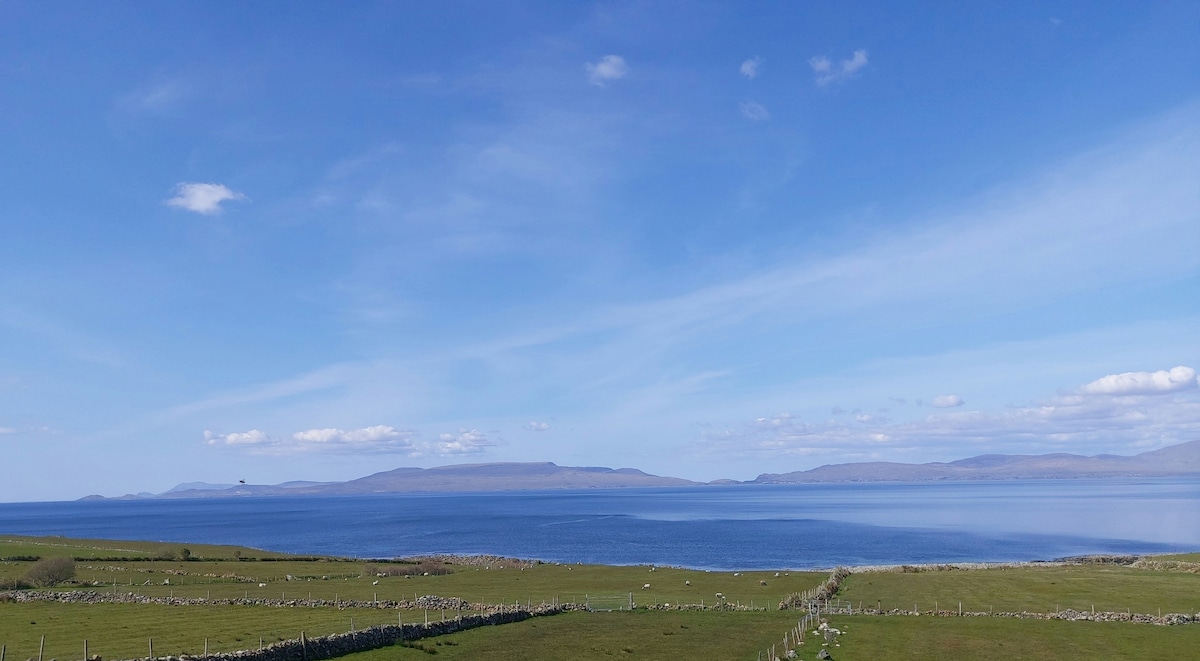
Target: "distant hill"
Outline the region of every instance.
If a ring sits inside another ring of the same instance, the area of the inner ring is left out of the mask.
[[[607,488],[696,485],[691,481],[678,478],[655,476],[633,468],[579,467],[564,467],[548,462],[535,463],[500,463],[453,465],[426,469],[406,467],[378,473],[346,482],[321,483],[315,482],[292,482],[276,485],[214,485],[202,483],[185,483],[159,495],[141,494],[135,496],[167,499],[289,495],[336,495],[415,492],[481,491]]]
[[[945,463],[939,462],[916,464],[885,462],[868,462],[826,465],[809,470],[778,474],[763,474],[751,482],[757,484],[895,481],[1046,479],[1152,476],[1169,476],[1200,475],[1200,439],[1132,456],[1103,455],[1087,456],[1062,453],[1039,455],[983,455]]]
[[[183,483],[162,494],[141,493],[122,496],[117,499],[171,499],[295,495],[343,495],[385,493],[533,490],[682,486],[697,486],[704,484],[680,478],[657,476],[633,468],[566,467],[547,462],[533,463],[495,463],[454,465],[426,469],[403,467],[344,482],[318,482],[296,481],[274,485]],[[1133,456],[1056,454],[1034,455],[983,455],[955,461],[918,464],[871,462],[827,465],[804,471],[761,475],[749,482],[720,479],[705,484],[716,485],[959,480],[983,480],[1093,478],[1141,476],[1200,476],[1200,441],[1193,441]],[[101,496],[89,496],[80,500],[107,500]]]

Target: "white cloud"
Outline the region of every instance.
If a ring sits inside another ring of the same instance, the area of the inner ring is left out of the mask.
[[[420,455],[422,448],[414,443],[415,432],[396,429],[385,424],[360,429],[346,430],[331,428],[310,429],[294,433],[290,438],[275,438],[257,429],[239,433],[218,434],[208,431],[204,432],[205,442],[212,446],[240,448],[253,454],[280,455],[289,455],[305,453],[367,453]]]
[[[245,195],[234,191],[221,184],[209,183],[180,183],[176,187],[174,196],[166,201],[167,205],[206,215],[213,215],[222,212],[221,202],[246,199]]]
[[[204,434],[205,441],[208,445],[219,446],[233,446],[237,447],[270,445],[276,442],[265,433],[257,429],[248,430],[250,431],[219,434],[206,430]]]
[[[745,60],[740,66],[739,70],[742,75],[750,79],[756,78],[759,72],[759,68],[761,64],[761,58],[756,57],[754,58]]]
[[[14,428],[4,427],[0,427],[0,435],[14,434],[18,431]]]
[[[597,63],[586,63],[584,67],[588,74],[589,80],[592,84],[602,87],[609,81],[616,80],[624,77],[629,69],[623,57],[616,55],[604,55]]]
[[[747,101],[740,104],[739,109],[743,117],[752,121],[762,121],[768,119],[770,115],[766,108],[757,102],[751,101]]]
[[[1154,395],[1174,392],[1197,387],[1196,372],[1192,367],[1178,366],[1168,370],[1161,370],[1154,372],[1129,372],[1105,376],[1081,387],[1081,391],[1087,394],[1122,395]]]
[[[294,433],[292,436],[293,440],[312,449],[350,450],[391,451],[398,450],[409,451],[415,449],[412,440],[416,432],[398,429],[385,425],[377,425],[353,430],[345,430],[334,428],[313,429]]]
[[[809,59],[810,66],[816,75],[816,81],[818,85],[823,86],[849,77],[868,64],[868,55],[866,50],[859,49],[854,51],[851,58],[843,60],[836,65],[828,58],[823,56],[815,56]]]
[[[530,421],[524,425],[524,429],[531,431],[536,431],[540,432],[549,430],[551,428],[550,424],[546,422]]]
[[[872,459],[899,460],[914,453],[952,459],[985,452],[1032,452],[1075,451],[1086,446],[1087,452],[1114,451],[1126,454],[1196,439],[1200,434],[1200,389],[1195,388],[1194,373],[1189,370],[1177,374],[1193,384],[1170,391],[1156,390],[1145,394],[1167,394],[1171,396],[1145,397],[1132,396],[1129,390],[1115,389],[1110,391],[1052,397],[1036,405],[1012,407],[997,411],[946,411],[911,420],[893,421],[885,417],[856,414],[853,424],[843,418],[808,422],[786,414],[702,433],[696,448],[702,453],[759,456],[808,455],[837,455],[839,462]],[[943,398],[961,402],[961,398],[951,395]]]
[[[470,430],[460,429],[457,434],[443,433],[439,435],[435,448],[438,453],[443,455],[466,454],[482,452],[488,447],[496,445],[487,438],[485,434],[476,430]]]
[[[934,397],[931,401],[931,406],[938,408],[952,408],[962,406],[965,402],[960,396],[951,394],[952,395],[943,395]]]

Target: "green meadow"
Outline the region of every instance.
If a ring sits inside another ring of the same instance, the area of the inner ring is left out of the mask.
[[[664,567],[568,565],[489,558],[393,562],[291,556],[238,547],[0,536],[0,581],[20,580],[38,558],[75,558],[75,577],[54,590],[127,594],[200,600],[259,599],[262,604],[164,604],[21,602],[0,598],[0,643],[8,660],[42,659],[82,660],[86,639],[88,654],[110,659],[127,659],[160,656],[252,649],[274,642],[391,624],[454,618],[458,612],[386,606],[426,595],[460,598],[474,605],[594,602],[608,607],[635,604],[635,611],[573,612],[459,632],[352,655],[354,661],[437,657],[447,659],[674,659],[679,658],[756,659],[795,625],[800,612],[776,610],[783,596],[815,587],[829,576],[825,572],[711,572]],[[1146,563],[1148,568],[1113,565],[1028,566],[1019,568],[858,573],[845,580],[836,598],[869,608],[955,612],[960,601],[965,612],[1049,612],[1057,609],[1200,613],[1200,577],[1192,553]],[[1135,654],[1139,659],[1184,658],[1200,647],[1200,623],[1167,627],[1117,622],[1072,622],[976,617],[925,616],[835,615],[829,620],[844,633],[829,647],[835,659],[919,658],[924,659],[1068,659]],[[719,592],[726,603],[754,610],[661,610],[669,605],[715,603]],[[797,658],[814,659],[823,641],[809,632]]]

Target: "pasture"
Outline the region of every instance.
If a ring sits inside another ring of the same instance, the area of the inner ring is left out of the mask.
[[[463,615],[501,605],[554,603],[636,607],[633,611],[565,613],[443,635],[342,657],[354,661],[415,658],[474,659],[658,659],[689,658],[754,659],[779,641],[803,613],[776,609],[783,596],[813,588],[829,576],[823,572],[713,572],[665,567],[570,565],[489,557],[383,561],[318,557],[304,558],[237,547],[0,536],[0,582],[20,579],[38,556],[75,558],[75,579],[53,589],[67,594],[62,601],[24,601],[0,597],[0,641],[7,659],[82,660],[85,640],[89,654],[109,659],[147,658],[152,641],[155,657],[252,649],[275,642],[388,625],[452,619],[461,613],[428,606],[427,595],[464,600]],[[1064,609],[1149,613],[1200,613],[1200,578],[1191,553],[1132,565],[1090,564],[956,570],[922,568],[853,574],[842,583],[836,599],[869,609],[921,610],[924,616],[832,615],[828,621],[843,632],[829,647],[835,659],[913,658],[930,659],[1065,659],[1131,654],[1143,659],[1184,658],[1200,646],[1200,625],[1158,626],[1120,622],[1088,622],[990,617],[932,617],[929,610],[989,612],[1048,612]],[[824,641],[808,631],[796,658],[814,660]],[[158,603],[86,603],[89,594],[130,601],[146,597]],[[706,607],[679,611],[680,604]],[[733,607],[713,611],[714,602]]]

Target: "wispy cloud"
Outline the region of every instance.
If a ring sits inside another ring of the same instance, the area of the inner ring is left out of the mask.
[[[744,61],[743,61],[739,68],[739,73],[749,79],[754,79],[759,75],[759,71],[762,61],[758,56]]]
[[[259,429],[252,429],[245,432],[217,433],[208,430],[204,431],[205,443],[211,446],[260,447],[276,444],[278,442]]]
[[[973,410],[939,413],[913,420],[899,421],[868,414],[855,415],[852,422],[837,419],[806,421],[787,413],[751,421],[742,425],[706,430],[696,444],[701,452],[725,452],[753,455],[838,455],[849,459],[887,457],[915,450],[954,457],[974,451],[996,451],[998,447],[1022,450],[1071,451],[1081,446],[1104,448],[1154,447],[1191,440],[1200,435],[1200,390],[1195,388],[1193,371],[1188,377],[1193,386],[1133,395],[1127,390],[1053,396],[1033,405],[1009,407],[998,411]],[[961,398],[947,395],[942,406],[961,406]]]
[[[960,396],[951,394],[952,395],[945,395],[935,396],[931,401],[931,405],[936,408],[952,408],[962,406],[965,402]]]
[[[470,430],[460,429],[458,433],[444,433],[440,434],[434,446],[437,453],[443,455],[470,454],[482,452],[487,448],[496,445],[483,433],[475,429]]]
[[[850,58],[842,60],[836,64],[827,57],[823,56],[815,56],[809,59],[809,64],[815,75],[817,84],[823,86],[846,79],[852,76],[868,64],[868,55],[866,50],[860,49],[854,51]]]
[[[739,108],[740,112],[744,118],[753,121],[763,121],[769,118],[770,114],[765,107],[758,103],[753,101],[747,101],[740,103]]]
[[[540,432],[549,430],[551,426],[548,422],[530,421],[524,425],[525,430]]]
[[[616,55],[606,55],[594,63],[586,63],[584,67],[591,84],[602,87],[609,82],[623,78],[628,72],[628,66],[623,57]]]
[[[166,205],[205,215],[213,215],[218,214],[223,210],[221,206],[222,202],[248,199],[245,195],[234,191],[222,184],[208,183],[181,183],[176,186],[175,195],[166,201]]]
[[[151,84],[137,89],[122,97],[117,104],[120,109],[136,113],[158,113],[169,110],[183,102],[194,93],[190,85],[178,80],[170,80]]]

